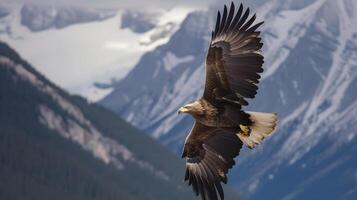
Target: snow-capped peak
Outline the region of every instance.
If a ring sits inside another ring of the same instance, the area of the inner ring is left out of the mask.
[[[122,15],[127,10],[95,10],[85,7],[81,8],[81,12],[91,13],[99,18],[92,18],[91,15],[87,18],[57,29],[53,23],[58,23],[53,20],[67,19],[71,21],[68,17],[76,17],[72,13],[78,13],[78,9],[58,6],[50,6],[52,9],[47,9],[40,6],[32,6],[32,4],[24,7],[16,7],[11,10],[10,14],[0,18],[0,38],[12,46],[25,57],[24,58],[34,64],[40,72],[57,84],[73,93],[79,94],[88,98],[92,101],[97,101],[106,95],[110,90],[101,91],[102,89],[95,87],[93,83],[113,79],[111,78],[119,79],[125,76],[131,67],[135,65],[143,54],[154,49],[159,46],[168,42],[173,33],[175,33],[180,26],[182,21],[191,10],[190,8],[185,8],[177,7],[173,9],[160,11],[155,18],[155,26],[148,31],[142,33],[138,33],[126,28],[120,28],[123,19]],[[27,27],[23,25],[24,8],[32,16],[29,12],[42,11],[35,15],[31,23],[41,26],[40,31],[32,31]],[[52,20],[48,25],[43,25],[43,20]],[[36,46],[36,51],[32,50]]]

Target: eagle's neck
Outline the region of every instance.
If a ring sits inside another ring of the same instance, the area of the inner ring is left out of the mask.
[[[211,126],[217,122],[218,112],[217,108],[215,107],[205,99],[202,99],[196,102],[199,104],[200,110],[199,114],[197,113],[193,113],[192,116],[198,121],[203,124],[208,125],[206,126]]]

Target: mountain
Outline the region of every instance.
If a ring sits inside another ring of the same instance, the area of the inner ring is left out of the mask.
[[[172,34],[177,30],[191,8],[176,7],[171,9],[165,10],[159,8],[147,9],[138,12],[128,8],[109,8],[97,6],[90,6],[90,4],[70,4],[32,1],[21,4],[0,3],[0,39],[10,45],[26,59],[34,65],[39,72],[43,74],[56,84],[69,91],[73,94],[79,94],[94,102],[99,100],[112,91],[112,86],[104,89],[96,87],[94,83],[109,83],[112,79],[116,80],[125,76],[131,67],[135,65],[143,54],[154,49],[158,46],[167,43]],[[148,30],[138,32],[135,28],[141,19],[145,24],[152,20],[156,24]]]
[[[106,19],[113,16],[116,12],[100,12],[96,10],[88,9],[82,9],[78,7],[59,6],[55,6],[50,4],[46,5],[40,5],[25,3],[21,10],[21,24],[26,27],[33,31],[40,31],[45,30],[51,28],[56,28],[60,29],[74,24],[94,21],[98,21]]]
[[[128,10],[123,13],[122,18],[121,28],[128,28],[137,33],[143,33],[148,31],[154,28],[156,23],[158,23],[158,21],[156,20],[159,15],[159,13],[147,13],[139,12],[132,10]]]
[[[145,54],[140,61],[126,77],[115,85],[115,90],[102,101],[102,104],[118,113],[135,126],[145,130],[154,136],[166,135],[177,126],[182,132],[182,137],[177,139],[180,140],[188,133],[180,127],[180,122],[189,119],[175,114],[182,103],[198,98],[204,78],[204,70],[202,63],[205,52],[201,50],[206,48],[209,38],[207,32],[209,21],[204,12],[195,12],[190,14],[183,22],[181,27],[171,38],[168,44],[159,47],[152,52]],[[176,131],[172,131],[176,137],[180,134]],[[140,83],[136,82],[140,76]]]
[[[273,136],[253,151],[244,149],[237,161],[238,164],[231,173],[231,185],[248,197],[254,199],[357,199],[356,165],[357,161],[356,151],[357,109],[357,28],[353,26],[357,21],[357,3],[352,0],[337,1],[326,0],[298,1],[267,0],[255,8],[259,19],[264,19],[265,23],[261,30],[263,35],[265,61],[263,74],[258,94],[246,109],[267,112],[278,112],[280,120],[279,128]],[[195,12],[188,15],[177,32],[171,37],[169,42],[143,55],[139,62],[125,78],[115,83],[113,91],[99,103],[117,113],[133,125],[141,129],[164,144],[174,152],[180,153],[183,142],[193,122],[189,116],[177,116],[176,112],[179,107],[201,96],[204,83],[204,60],[217,8],[213,11]]]
[[[193,194],[183,182],[184,170],[184,162],[159,144],[153,139],[140,132],[119,118],[111,112],[98,105],[90,104],[84,99],[78,96],[72,96],[59,88],[40,74],[7,45],[0,41],[0,168],[0,199],[124,199],[194,199]],[[235,193],[227,191],[230,198],[238,198]]]

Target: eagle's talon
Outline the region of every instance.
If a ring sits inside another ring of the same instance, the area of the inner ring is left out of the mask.
[[[250,130],[249,126],[241,125],[239,125],[241,132],[242,135],[248,137],[250,135],[251,129]]]

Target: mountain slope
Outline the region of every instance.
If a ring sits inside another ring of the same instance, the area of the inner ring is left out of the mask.
[[[21,24],[26,27],[30,30],[34,32],[41,31],[48,29],[54,28],[59,29],[67,27],[74,24],[105,20],[105,19],[113,16],[116,12],[105,11],[107,12],[90,9],[81,9],[80,7],[59,5],[43,4],[39,5],[31,3],[25,3],[21,9]]]
[[[266,21],[262,30],[264,45],[263,53],[266,57],[264,66],[265,70],[257,97],[251,101],[247,110],[253,110],[279,113],[280,120],[279,129],[275,135],[253,151],[243,151],[238,161],[238,165],[230,175],[235,177],[232,185],[253,199],[302,199],[331,198],[354,199],[357,189],[355,147],[356,141],[357,87],[357,57],[356,53],[357,29],[349,24],[356,24],[357,3],[351,0],[339,1],[326,0],[304,1],[291,1],[269,0],[257,8],[258,17]],[[208,17],[216,15],[198,11],[187,17],[178,31],[173,35],[168,43],[143,56],[141,60],[126,78],[116,84],[114,91],[100,103],[114,111],[131,123],[153,136],[176,152],[180,152],[185,137],[193,121],[190,117],[178,117],[176,113],[178,107],[201,96],[204,79],[204,67],[203,63],[213,21]],[[324,192],[319,192],[327,188],[335,188]],[[136,80],[141,80],[139,85]]]
[[[194,199],[194,195],[183,182],[184,163],[151,138],[142,134],[112,113],[101,107],[88,103],[80,97],[71,96],[54,85],[36,71],[15,52],[5,44],[0,42],[0,171],[0,199],[124,199]],[[235,193],[227,193],[232,198],[237,198]]]
[[[102,89],[92,85],[97,82],[111,82],[111,79],[118,79],[124,77],[132,66],[136,64],[143,54],[167,42],[170,37],[177,29],[191,8],[184,8],[180,7],[167,10],[155,9],[137,12],[124,8],[111,8],[103,9],[85,4],[70,4],[50,3],[28,2],[8,5],[4,3],[0,5],[0,14],[4,13],[0,20],[0,39],[10,45],[27,60],[37,67],[36,69],[58,85],[73,93],[82,95],[92,101],[97,101],[110,92],[113,88],[109,87]],[[147,17],[155,21],[155,26],[148,30],[138,33],[132,27],[139,23],[139,19],[133,17],[128,18],[127,15],[136,15],[140,13],[139,18]]]

